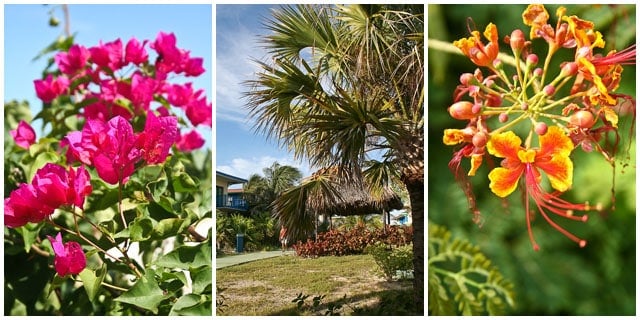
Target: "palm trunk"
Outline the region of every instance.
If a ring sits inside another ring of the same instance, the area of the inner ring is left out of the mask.
[[[413,254],[414,276],[413,284],[414,292],[414,301],[418,315],[424,315],[424,180],[416,179],[404,179],[409,196],[411,205],[411,209],[413,232]]]

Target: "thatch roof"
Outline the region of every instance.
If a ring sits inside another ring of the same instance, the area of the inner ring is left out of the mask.
[[[377,194],[371,192],[369,187],[362,181],[359,174],[351,174],[334,167],[319,170],[309,177],[303,179],[300,185],[289,189],[284,192],[272,203],[271,208],[273,215],[288,229],[288,233],[294,238],[304,238],[317,227],[315,222],[317,217],[321,215],[330,215],[349,216],[370,214],[404,208],[400,197],[387,187]]]
[[[353,176],[340,171],[335,167],[317,170],[312,176],[306,179],[316,179],[320,176],[324,175],[328,175],[336,192],[335,196],[321,192],[316,192],[308,194],[306,201],[306,209],[316,212],[319,215],[336,215],[343,216],[364,215],[378,213],[387,212],[393,209],[403,209],[403,204],[401,198],[388,187],[384,187],[381,194],[375,196],[369,191],[370,189],[363,181]]]

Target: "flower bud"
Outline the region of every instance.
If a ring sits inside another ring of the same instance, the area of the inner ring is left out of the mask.
[[[548,96],[552,96],[555,92],[555,87],[552,85],[547,85],[543,88],[543,92]]]
[[[486,144],[488,141],[488,137],[486,133],[482,132],[478,132],[473,136],[472,141],[473,145],[477,148],[483,148]]]
[[[519,29],[516,29],[512,31],[509,41],[510,41],[510,45],[513,51],[515,52],[519,52],[524,48],[525,42],[525,36],[523,32]]]
[[[546,123],[542,122],[538,122],[537,124],[536,122],[534,129],[537,135],[543,135],[547,133],[548,127]]]
[[[570,116],[569,120],[569,124],[573,125],[573,126],[585,129],[591,128],[595,123],[594,115],[590,112],[585,110],[579,110]]]
[[[521,110],[525,111],[528,110],[528,103],[525,102],[521,104]]]
[[[463,73],[460,77],[460,83],[465,86],[468,86],[472,84],[473,79],[475,79],[473,74],[469,73]]]
[[[498,118],[499,122],[504,123],[508,121],[508,117],[509,118],[507,113],[500,113]]]
[[[493,62],[493,64],[494,68],[498,69],[502,69],[503,65],[503,62],[499,59],[495,59]]]
[[[474,112],[473,103],[466,101],[460,101],[455,103],[448,108],[449,113],[454,119],[463,120],[468,120],[474,118],[478,116],[481,110],[474,110],[477,112]]]
[[[528,65],[532,65],[532,66],[537,64],[538,62],[538,56],[535,54],[529,54],[526,59],[526,64]]]
[[[561,70],[560,74],[564,77],[571,76],[575,75],[578,71],[578,65],[574,62],[569,62],[565,64],[564,65]]]
[[[543,73],[543,69],[538,67],[539,68],[534,69],[534,72],[533,72],[535,76],[541,77]]]

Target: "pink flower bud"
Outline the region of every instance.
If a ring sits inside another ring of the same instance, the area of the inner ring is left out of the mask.
[[[546,123],[542,122],[537,122],[534,128],[535,132],[539,135],[543,135],[547,133],[548,127]]]
[[[528,110],[528,103],[522,103],[521,106],[521,110],[525,111]]]
[[[525,43],[525,36],[523,32],[519,29],[516,29],[512,31],[509,41],[511,47],[513,51],[517,52],[521,51],[524,47]]]
[[[536,65],[538,62],[538,56],[535,54],[529,54],[526,59],[526,64],[529,65]]]
[[[469,73],[463,73],[460,77],[460,83],[465,86],[468,86],[472,84],[471,80],[475,79],[473,74]]]
[[[534,70],[534,75],[539,77],[542,76],[543,72],[542,68],[537,68],[535,69]]]
[[[548,96],[552,96],[555,92],[555,87],[552,85],[547,85],[543,88],[543,92]]]
[[[454,119],[461,120],[468,120],[477,117],[479,114],[479,112],[473,112],[473,103],[466,101],[460,101],[455,103],[448,108],[449,113]]]
[[[578,71],[578,65],[574,62],[569,62],[565,64],[564,65],[561,70],[561,76],[566,77],[575,75]]]
[[[499,122],[504,123],[508,121],[509,117],[507,113],[500,113],[498,118]]]

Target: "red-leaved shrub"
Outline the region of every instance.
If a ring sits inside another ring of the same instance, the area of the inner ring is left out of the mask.
[[[377,243],[382,243],[394,246],[400,246],[412,243],[412,235],[413,231],[412,227],[398,226],[389,226],[382,228],[370,230],[362,226],[357,226],[347,231],[342,231],[334,229],[327,232],[318,233],[316,241],[309,239],[305,242],[299,241],[293,246],[298,256],[304,257],[335,256],[362,254],[367,246]]]

